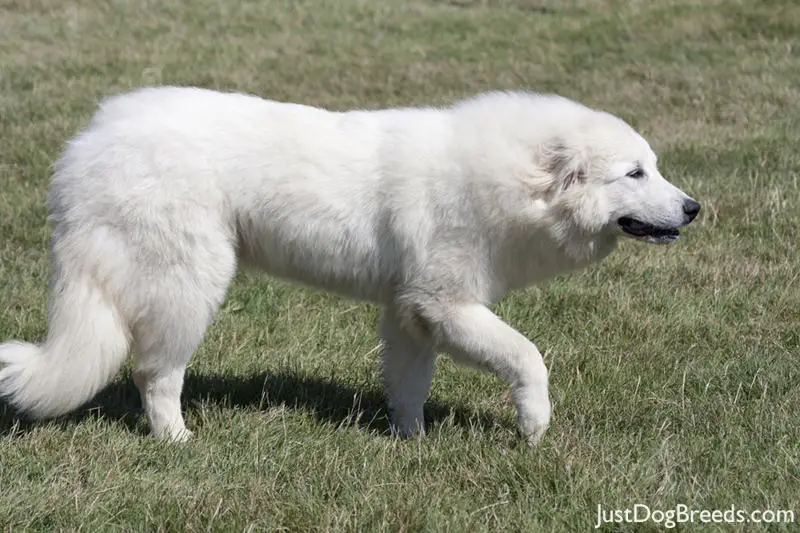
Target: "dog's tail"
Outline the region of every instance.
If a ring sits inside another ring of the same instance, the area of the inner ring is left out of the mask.
[[[130,333],[116,306],[90,276],[81,276],[74,280],[65,268],[62,276],[56,275],[51,299],[48,336],[42,346],[16,341],[0,344],[0,395],[18,410],[35,419],[53,417],[70,412],[88,401],[115,376],[128,354],[130,343]]]

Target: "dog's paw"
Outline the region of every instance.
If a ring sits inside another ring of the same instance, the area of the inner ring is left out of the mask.
[[[548,425],[540,425],[527,424],[523,426],[523,424],[519,424],[519,432],[529,446],[534,447],[540,442],[548,427]]]
[[[194,432],[184,428],[180,430],[175,431],[170,434],[170,441],[178,443],[187,442],[191,440],[194,436]]]
[[[549,426],[551,415],[551,408],[546,389],[542,390],[533,389],[526,391],[517,391],[516,397],[517,409],[517,423],[519,432],[529,445],[534,446],[539,442]]]
[[[182,443],[190,441],[194,436],[193,432],[184,427],[180,428],[170,429],[162,433],[156,433],[155,436],[171,443]]]
[[[418,421],[414,420],[413,422],[399,423],[390,423],[390,429],[392,436],[403,439],[406,439],[414,437],[425,437],[425,430],[424,425],[420,425]]]

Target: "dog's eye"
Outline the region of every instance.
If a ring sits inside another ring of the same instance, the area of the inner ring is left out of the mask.
[[[641,167],[637,167],[637,168],[633,170],[626,174],[626,176],[631,178],[638,179],[643,178],[645,174],[642,168]]]

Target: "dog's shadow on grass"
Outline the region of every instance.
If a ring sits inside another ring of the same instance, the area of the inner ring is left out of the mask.
[[[279,406],[311,412],[318,422],[341,426],[353,426],[382,435],[390,435],[388,409],[383,393],[372,389],[360,389],[331,380],[288,373],[265,373],[249,376],[224,376],[196,374],[189,372],[186,377],[182,398],[184,411],[189,414],[194,410],[211,405],[263,410]],[[62,425],[65,429],[84,420],[101,418],[121,424],[133,433],[146,434],[148,430],[142,412],[139,394],[130,377],[113,382],[87,404],[73,413],[45,423]],[[476,427],[486,430],[504,422],[495,417],[460,406],[446,405],[430,399],[425,406],[426,426],[431,427],[451,417],[454,425],[467,428]],[[31,421],[17,416],[10,407],[0,402],[0,436],[23,435],[44,422]]]

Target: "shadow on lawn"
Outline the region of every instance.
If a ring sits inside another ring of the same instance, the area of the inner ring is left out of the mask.
[[[216,404],[233,407],[265,409],[282,405],[292,408],[311,411],[319,422],[337,425],[354,426],[385,435],[389,434],[386,400],[381,392],[368,389],[358,389],[330,380],[293,374],[269,374],[229,377],[188,373],[186,377],[183,395],[184,411],[192,412],[198,403]],[[120,423],[134,433],[147,434],[148,429],[143,416],[138,392],[131,379],[127,378],[112,383],[83,407],[71,414],[58,418],[55,423],[64,427],[86,419],[101,418]],[[460,406],[451,406],[429,400],[425,407],[426,426],[430,427],[452,416],[455,425],[468,428],[477,427],[487,430],[505,422],[485,413],[478,413]],[[0,403],[0,436],[12,434],[23,435],[42,423],[18,417],[9,406]]]

